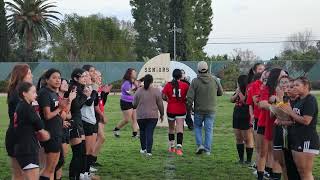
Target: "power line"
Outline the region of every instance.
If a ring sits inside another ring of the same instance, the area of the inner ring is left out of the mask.
[[[293,41],[286,40],[282,41],[251,41],[235,42],[209,42],[206,44],[213,45],[224,45],[241,44],[271,44],[288,43],[292,43],[307,42],[305,41]],[[317,39],[313,40],[308,40],[308,42],[316,42],[320,41],[320,39]]]

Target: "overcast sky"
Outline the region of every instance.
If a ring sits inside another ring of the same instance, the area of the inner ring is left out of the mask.
[[[319,9],[320,5],[320,0],[213,0],[212,6],[214,15],[213,20],[213,31],[211,32],[209,42],[219,43],[263,41],[279,41],[284,40],[289,35],[296,32],[307,30],[312,30],[314,36],[313,39],[320,39],[320,25],[319,21],[320,13]],[[77,13],[81,15],[87,15],[99,13],[109,16],[115,16],[121,19],[134,21],[131,15],[131,8],[128,0],[91,0],[87,1],[81,0],[56,0],[59,9],[63,14],[70,13]],[[283,47],[279,42],[278,44],[255,44],[217,45],[207,44],[205,50],[209,55],[231,53],[236,48],[249,49],[254,51],[256,55],[266,60],[278,54]]]

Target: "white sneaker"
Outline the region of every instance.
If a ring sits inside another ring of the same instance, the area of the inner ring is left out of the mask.
[[[202,145],[201,145],[197,148],[196,153],[197,154],[202,154],[205,150],[204,146]]]
[[[115,129],[113,132],[115,137],[119,138],[120,136],[120,130],[115,131]]]
[[[146,154],[148,152],[146,150],[142,150],[141,148],[140,153],[141,154]]]
[[[80,180],[88,180],[86,179],[85,178],[85,174],[81,173],[80,176]]]
[[[89,173],[87,172],[85,173],[84,174],[84,179],[87,180],[91,180],[90,176],[89,178]]]
[[[92,172],[97,172],[99,170],[93,167],[90,167],[89,171]]]
[[[254,170],[252,174],[257,177],[258,176],[257,171],[256,169],[255,172]]]
[[[146,157],[152,157],[152,154],[150,153],[146,153]]]

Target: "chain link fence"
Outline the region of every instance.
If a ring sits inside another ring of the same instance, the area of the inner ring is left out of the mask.
[[[307,61],[289,60],[285,61],[275,60],[270,61],[208,61],[209,69],[211,73],[219,77],[223,86],[227,90],[234,90],[236,86],[236,80],[239,75],[248,73],[251,67],[256,63],[263,63],[269,68],[279,67],[287,71],[291,77],[307,76],[312,83],[314,89],[320,89],[320,60]],[[31,67],[35,83],[46,70],[50,68],[55,68],[60,70],[63,78],[69,79],[73,69],[80,68],[85,64],[90,64],[96,67],[103,75],[103,83],[109,83],[116,82],[122,79],[123,75],[128,68],[134,68],[139,72],[145,62],[72,62],[33,62],[31,63],[26,63]],[[10,73],[14,66],[20,62],[0,62],[0,92],[4,92],[6,87],[7,81],[10,77]],[[187,65],[197,73],[197,61],[183,61],[183,63]]]

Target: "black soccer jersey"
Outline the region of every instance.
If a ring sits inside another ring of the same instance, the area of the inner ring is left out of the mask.
[[[21,101],[18,105],[14,114],[14,130],[16,136],[15,153],[16,156],[25,155],[34,155],[38,154],[39,150],[39,142],[36,137],[36,132],[42,129],[44,129],[44,125],[42,121],[32,105],[28,103],[25,101]]]
[[[13,90],[15,91],[11,92],[9,97],[8,98],[8,113],[10,121],[9,124],[9,129],[12,128],[13,128],[13,124],[14,114],[17,106],[20,101],[21,101],[18,94],[17,90]]]
[[[40,115],[43,120],[45,125],[45,129],[50,132],[52,138],[53,137],[62,137],[63,133],[63,121],[60,115],[56,115],[56,116],[49,120],[46,120],[44,117],[44,113],[43,111],[44,107],[50,107],[50,111],[52,112],[59,108],[59,97],[57,93],[58,92],[55,92],[46,87],[45,87],[41,89],[40,88],[38,99],[38,101],[40,109]]]
[[[297,114],[301,116],[306,116],[304,115],[311,116],[312,118],[312,120],[310,124],[308,125],[301,124],[297,122],[293,125],[291,129],[293,134],[297,135],[298,134],[302,136],[309,134],[317,133],[316,128],[317,123],[318,119],[317,120],[318,114],[318,104],[316,99],[313,95],[309,95],[305,97],[305,98],[297,100],[293,107],[293,111]]]

